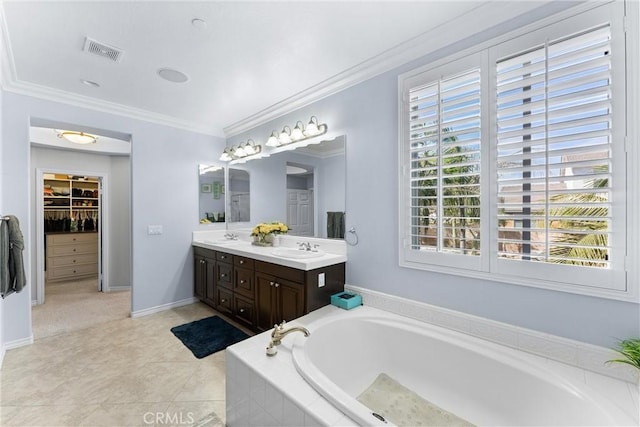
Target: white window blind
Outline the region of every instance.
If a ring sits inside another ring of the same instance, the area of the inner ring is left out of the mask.
[[[499,258],[606,269],[610,267],[612,168],[611,34],[609,24],[568,37],[551,41],[521,53],[498,60],[496,64],[497,130],[497,254]]]
[[[410,249],[415,250],[476,256],[480,255],[480,172],[481,82],[480,68],[475,69],[424,84],[409,89],[409,103],[410,211]]]

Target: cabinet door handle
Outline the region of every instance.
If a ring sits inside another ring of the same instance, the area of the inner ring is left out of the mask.
[[[221,302],[223,304],[227,302],[227,300],[225,299],[221,299],[220,303]]]
[[[270,286],[272,286],[273,287],[275,283],[272,281],[270,281]]]
[[[226,274],[222,273],[221,275],[221,279],[222,278],[226,277]]]
[[[74,247],[73,252],[76,252],[76,249]]]
[[[244,284],[246,281],[242,279],[240,280],[240,284]]]
[[[222,255],[221,256],[220,258],[222,259],[226,259],[226,256]]]
[[[280,286],[280,284],[276,282],[275,285],[276,288]]]
[[[75,260],[74,258],[73,263],[76,263],[76,259]]]
[[[245,309],[244,308],[240,308],[239,312],[242,313],[244,313]]]
[[[241,259],[239,262],[240,264],[244,264],[244,260]]]

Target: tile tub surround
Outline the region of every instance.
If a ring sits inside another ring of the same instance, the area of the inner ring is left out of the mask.
[[[329,425],[334,426],[352,426],[357,424],[333,406],[318,393],[297,373],[292,357],[293,342],[297,340],[296,334],[283,340],[275,357],[266,357],[265,349],[270,339],[270,330],[227,349],[226,394],[226,417],[228,426],[255,426],[259,425],[306,426]],[[540,363],[578,383],[585,383],[615,401],[629,414],[638,414],[640,410],[638,403],[639,397],[637,385],[532,354],[521,352],[521,357],[534,363]],[[287,324],[291,326],[300,325],[305,326],[320,318],[343,316],[348,312],[333,306],[326,306]]]
[[[274,247],[263,247],[251,245],[252,238],[250,234],[251,230],[242,230],[232,230],[233,234],[238,235],[238,240],[226,243],[224,235],[228,232],[223,230],[201,231],[193,231],[192,236],[192,245],[208,249],[225,252],[230,254],[237,255],[307,271],[336,264],[347,262],[346,251],[346,242],[342,240],[283,235],[280,236],[280,247],[298,249],[297,242],[308,242],[312,245],[317,245],[325,254],[319,257],[307,259],[292,259],[273,255]]]

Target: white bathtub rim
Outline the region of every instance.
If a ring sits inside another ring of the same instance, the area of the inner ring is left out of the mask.
[[[619,356],[613,349],[550,334],[486,318],[388,294],[362,287],[346,284],[345,289],[362,295],[364,305],[375,308],[404,317],[415,319],[422,322],[436,325],[508,347],[530,354],[542,357],[616,379],[628,382],[640,387],[640,372],[627,365],[606,362]]]
[[[483,354],[495,359],[502,363],[526,372],[531,375],[561,387],[570,393],[579,394],[601,410],[617,425],[636,425],[633,416],[627,413],[628,408],[623,408],[614,401],[605,396],[588,384],[584,383],[578,384],[574,381],[544,362],[543,358],[506,346],[443,327],[382,310],[374,307],[364,306],[353,310],[337,312],[333,315],[320,318],[305,325],[312,332],[323,326],[347,318],[375,322],[393,323],[409,329],[416,333],[424,334],[457,346],[462,346],[471,351]],[[390,426],[390,422],[383,422],[372,416],[369,408],[359,402],[322,373],[308,358],[305,349],[306,340],[301,335],[293,341],[292,357],[296,371],[312,388],[351,418],[363,425]],[[344,405],[347,401],[349,406]]]

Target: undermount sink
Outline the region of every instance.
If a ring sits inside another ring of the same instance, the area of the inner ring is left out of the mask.
[[[203,242],[208,244],[221,245],[227,245],[236,244],[240,242],[241,241],[236,239],[236,240],[221,238],[222,239],[210,240],[204,240]]]
[[[272,251],[273,255],[285,258],[298,259],[306,259],[320,257],[325,254],[322,250],[312,251],[302,250],[294,248],[277,248]]]

